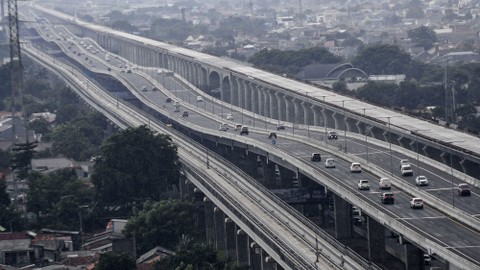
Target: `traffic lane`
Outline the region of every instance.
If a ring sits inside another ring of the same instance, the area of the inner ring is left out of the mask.
[[[476,232],[452,220],[445,217],[423,217],[419,218],[400,219],[401,221],[418,229],[420,233],[434,237],[443,244],[444,248],[456,250],[469,257],[473,260],[479,262],[480,254],[480,238]],[[461,230],[453,230],[450,228],[458,228],[459,226],[464,228]]]

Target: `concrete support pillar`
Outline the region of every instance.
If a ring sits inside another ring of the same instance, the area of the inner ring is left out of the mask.
[[[253,110],[252,109],[252,87],[248,81],[244,81],[245,97],[244,104],[244,108],[249,111]]]
[[[298,180],[296,172],[293,171],[289,169],[283,167],[279,167],[279,173],[278,177],[277,188],[290,188],[294,187],[293,182],[294,179]]]
[[[302,124],[304,123],[304,111],[301,104],[302,102],[301,100],[297,99],[293,99],[292,102],[294,111],[293,112],[292,120],[293,119],[295,120],[292,122]]]
[[[276,181],[275,164],[272,162],[267,160],[267,158],[262,158],[263,176],[263,185],[268,188],[272,188],[276,187],[277,179]]]
[[[281,121],[286,121],[287,119],[286,114],[287,116],[287,111],[286,100],[284,99],[284,95],[278,92],[275,94],[277,101],[277,109],[276,107],[277,119],[279,119]]]
[[[322,112],[321,108],[314,106],[312,107],[313,115],[313,125],[316,126],[322,126],[323,124],[323,119]]]
[[[290,97],[284,96],[285,104],[286,107],[285,112],[286,121],[294,123],[295,121],[295,106],[293,101]]]
[[[403,245],[404,250],[404,254],[405,270],[423,270],[424,268],[423,253],[424,252],[414,245],[410,243],[407,243]]]
[[[273,258],[269,256],[266,252],[262,250],[262,269],[265,270],[275,270],[276,268],[276,263],[273,259]]]
[[[236,256],[237,260],[237,264],[240,268],[249,266],[249,257],[248,250],[249,252],[248,241],[248,235],[241,229],[237,227],[236,242],[236,252],[237,252]]]
[[[334,203],[335,225],[335,239],[348,239],[352,237],[352,220],[351,205],[345,200],[338,195],[334,195]]]
[[[268,91],[268,100],[267,98],[269,109],[269,114],[268,116],[273,119],[278,119],[278,101],[274,91],[272,90],[270,91]]]
[[[385,258],[385,230],[384,226],[374,219],[368,216],[367,219],[367,230],[368,252],[369,260],[375,263],[379,262],[383,262]]]
[[[224,222],[225,226],[226,246],[226,256],[233,261],[234,261],[238,258],[236,258],[237,254],[236,247],[236,224],[229,218],[225,218]]]
[[[255,270],[261,270],[262,268],[262,250],[260,246],[255,242],[251,239],[249,239],[250,253],[250,269]]]
[[[207,197],[204,197],[204,204],[205,216],[205,220],[206,238],[207,242],[214,243],[215,239],[215,232],[214,211],[214,205],[212,201]]]
[[[231,77],[230,82],[231,95],[231,99],[230,103],[235,106],[238,106],[239,104],[239,93],[238,78],[234,77]]]
[[[225,224],[225,214],[217,207],[214,208],[215,228],[215,246],[217,250],[225,250],[226,246]]]
[[[258,85],[254,84],[255,83],[250,83],[251,93],[252,93],[251,98],[252,109],[250,110],[254,113],[259,114],[260,102],[259,98],[260,98],[259,92]]]

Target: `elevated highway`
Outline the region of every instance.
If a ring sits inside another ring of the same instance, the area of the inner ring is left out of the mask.
[[[321,88],[312,86],[224,59],[204,54],[158,41],[114,30],[101,26],[83,22],[75,18],[56,11],[36,5],[31,6],[53,20],[64,25],[77,35],[91,38],[108,51],[121,56],[138,65],[164,68],[171,70],[185,79],[190,83],[208,94],[218,90],[222,101],[244,109],[265,117],[296,124],[325,127],[368,136],[380,140],[387,141],[395,145],[414,151],[418,146],[419,154],[443,163],[447,165],[451,164],[456,170],[470,177],[464,178],[472,185],[479,186],[480,170],[480,139],[474,136],[390,110],[337,94]],[[343,150],[348,153],[348,145]]]
[[[327,187],[332,190],[343,195],[340,196],[346,198],[349,202],[360,206],[365,212],[369,214],[369,216],[373,216],[377,215],[379,217],[383,217],[386,219],[380,220],[382,223],[387,225],[391,228],[395,229],[396,232],[400,232],[409,239],[417,238],[413,242],[424,242],[419,244],[419,246],[423,246],[426,249],[434,249],[437,254],[441,254],[441,256],[449,259],[453,258],[451,254],[445,253],[441,253],[444,251],[439,251],[443,248],[441,247],[438,248],[435,244],[430,242],[430,237],[424,238],[418,235],[414,235],[414,233],[408,231],[412,224],[405,224],[401,225],[407,221],[409,221],[406,223],[410,223],[411,220],[414,220],[410,217],[406,217],[398,216],[393,218],[400,224],[392,224],[391,215],[390,217],[387,210],[387,216],[383,212],[386,210],[379,210],[382,212],[375,211],[372,209],[368,210],[373,201],[373,200],[377,200],[375,193],[367,195],[365,196],[371,196],[371,199],[367,199],[367,202],[365,203],[364,195],[360,195],[361,200],[357,202],[353,197],[351,192],[355,189],[354,185],[349,186],[350,192],[343,194],[340,191],[346,188],[342,182],[341,179],[337,179],[336,183],[328,183],[328,179],[319,179],[322,184],[327,186]],[[295,144],[297,149],[287,148],[288,153],[284,152],[279,153],[274,156],[271,156],[271,160],[281,163],[282,160],[287,159],[285,163],[286,166],[293,164],[293,168],[302,168],[301,173],[308,176],[312,179],[319,178],[319,172],[315,171],[316,172],[309,171],[303,167],[310,166],[309,164],[305,165],[305,161],[302,163],[295,162],[295,158],[291,161],[288,157],[293,154],[293,157],[298,156],[295,154],[295,150],[299,152],[298,145],[299,144]],[[348,166],[347,164],[348,161],[352,161],[352,156],[345,153],[339,152],[334,154],[339,156],[343,159],[347,161],[347,162],[338,164],[345,168]],[[257,125],[268,127],[271,123],[271,121],[266,121],[264,124],[261,119],[268,120],[262,117],[256,117]],[[311,131],[307,130],[312,137],[321,136],[319,129],[315,129],[314,127],[310,127]],[[260,142],[264,137],[267,131],[254,131],[260,133],[256,137],[255,134],[251,134]],[[141,81],[137,82],[135,88],[140,90],[143,85],[148,84],[148,80],[146,81],[142,79]],[[425,217],[434,216],[439,219],[443,218],[443,216],[433,212],[427,212]],[[150,90],[147,95],[140,93],[139,94],[137,90],[137,95],[140,94],[139,98],[143,95],[153,99],[157,93],[153,93]],[[243,144],[254,146],[254,150],[250,148],[250,151],[254,151],[258,144],[253,141],[248,140]],[[456,236],[457,228],[452,226],[452,222],[447,222],[444,227],[450,227],[453,229],[452,234]],[[311,153],[311,147],[315,146],[315,143],[310,143],[309,148],[305,148],[302,152]],[[210,134],[211,131],[201,129],[201,128],[196,127],[194,128],[204,134]],[[106,70],[106,66],[100,67],[100,63],[96,63],[94,67],[102,70]],[[191,106],[186,104],[181,105],[187,107],[195,112],[195,105]],[[357,143],[352,145],[353,150],[355,150],[355,147],[359,147],[363,148],[364,146]],[[366,166],[367,169],[374,171],[376,166],[372,164],[370,166]],[[400,214],[399,213],[410,215],[410,213],[402,212],[402,209],[395,209],[395,211],[401,211],[393,216]],[[303,131],[297,125],[297,135],[299,135],[298,132],[303,132],[304,136],[306,134],[305,130]],[[340,172],[336,172],[341,174],[336,177],[344,177],[348,178],[347,174]],[[424,228],[429,226],[427,222],[427,224],[423,224],[417,225],[419,229],[420,228]],[[258,152],[267,152],[271,153],[273,151],[270,149],[266,149],[264,150],[258,150]],[[189,120],[187,123],[182,125],[189,127],[193,127],[191,122]],[[478,239],[477,235],[474,234],[468,239],[473,240]],[[455,214],[460,211],[452,209],[450,216]],[[377,171],[378,175],[385,174],[385,171],[381,172],[382,168],[378,168],[380,172]],[[157,104],[160,100],[164,100],[164,96],[160,96],[159,100],[157,96]],[[475,247],[475,244],[471,245],[470,243],[463,246]],[[282,133],[281,132],[282,136],[288,137],[291,135]],[[194,124],[204,123],[204,120],[201,120]],[[239,138],[234,136],[228,140],[237,139]],[[218,136],[215,131],[211,136]],[[183,94],[188,93],[189,92],[181,90]],[[402,181],[398,181],[398,185],[402,185]],[[476,258],[477,255],[472,254],[471,257]],[[295,139],[295,134],[292,134],[292,139]],[[408,195],[406,195],[405,201],[408,201]],[[186,101],[187,97],[185,96],[182,100]],[[171,113],[167,111],[166,115],[171,115]],[[306,157],[304,153],[303,159],[309,159]],[[377,149],[372,148],[372,151],[377,151]],[[432,201],[432,207],[435,203],[435,201]],[[467,220],[469,215],[465,215],[465,217]],[[350,155],[355,152],[349,151]],[[415,194],[413,190],[413,192],[406,194]],[[224,110],[228,110],[228,107],[225,107]],[[132,76],[134,75],[129,75],[125,74],[125,76]],[[194,93],[192,97],[197,97]],[[217,123],[213,126],[215,127],[219,124]],[[277,147],[281,148],[281,145],[277,145]],[[330,151],[332,150],[327,148],[326,150]],[[85,64],[89,65],[89,61]],[[408,188],[408,184],[404,186]],[[404,225],[408,228],[403,228]],[[173,94],[170,92],[166,94]],[[189,84],[186,81],[185,84]],[[189,93],[188,96],[192,96]],[[289,126],[292,128],[295,126]],[[338,185],[338,183],[342,183],[342,184]],[[460,212],[459,215],[463,215]],[[452,238],[451,241],[455,241]],[[354,141],[349,142],[349,144]],[[327,177],[332,177],[331,175]],[[131,74],[135,74],[135,72]],[[156,106],[158,107],[158,103]],[[214,106],[216,105],[210,104]],[[327,147],[328,145],[326,141]],[[254,121],[256,120],[251,119]],[[455,265],[455,263],[452,264]],[[243,118],[243,113],[242,116]],[[193,117],[188,117],[191,118]],[[211,124],[210,127],[211,129]],[[257,147],[260,148],[262,147]],[[373,159],[373,154],[372,157]],[[348,192],[348,187],[347,190]],[[421,194],[424,195],[426,194]],[[373,207],[376,208],[378,207]],[[468,236],[468,231],[467,234]],[[468,269],[470,268],[465,268]]]

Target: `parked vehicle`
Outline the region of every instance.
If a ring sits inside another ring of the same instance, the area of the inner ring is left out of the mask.
[[[384,204],[394,204],[395,198],[393,193],[389,192],[386,192],[382,194],[381,198],[381,202]]]
[[[370,190],[370,188],[369,181],[365,179],[361,179],[359,180],[357,185],[359,190]]]
[[[415,180],[415,184],[418,186],[427,186],[429,184],[428,181],[427,177],[422,175],[418,175],[420,176],[417,176]]]
[[[319,162],[321,161],[321,157],[320,153],[312,153],[311,160],[313,162]]]
[[[361,167],[360,163],[354,162],[353,162],[350,167],[350,172],[353,173],[361,173]]]
[[[410,201],[410,206],[412,209],[419,208],[423,208],[423,200],[420,198],[412,198]]]
[[[458,195],[461,196],[469,196],[471,195],[471,191],[469,185],[465,183],[463,183],[458,185]]]
[[[327,158],[325,161],[325,167],[328,168],[334,168],[336,167],[334,158]]]

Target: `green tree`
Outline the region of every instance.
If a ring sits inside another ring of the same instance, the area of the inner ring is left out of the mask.
[[[138,31],[138,28],[134,26],[127,20],[115,20],[111,25],[112,28],[115,29],[130,33]]]
[[[130,128],[122,131],[118,134],[107,139],[102,146],[99,154],[95,160],[92,181],[95,187],[97,197],[100,202],[111,204],[122,205],[133,202],[143,201],[147,199],[159,200],[162,196],[162,193],[166,191],[173,185],[177,185],[180,174],[179,170],[180,166],[177,153],[177,149],[168,135],[160,134],[156,135],[144,125],[136,128]]]
[[[354,66],[363,70],[368,74],[373,74],[377,75],[384,74],[404,74],[408,69],[411,62],[410,55],[405,52],[400,50],[397,46],[391,45],[380,44],[364,48],[359,53],[352,62]]]
[[[38,145],[36,141],[34,142],[17,143],[11,148],[12,154],[12,169],[15,172],[17,179],[26,179],[31,171],[31,161],[35,152],[34,148]]]
[[[204,269],[214,269],[219,270],[226,269],[225,267],[226,263],[220,258],[214,248],[210,245],[202,243],[194,243],[187,247],[183,247],[177,250],[174,255],[166,257],[156,262],[153,267],[154,270],[169,270],[173,269],[177,270]]]
[[[29,186],[27,206],[28,211],[38,215],[37,224],[32,224],[41,227],[50,227],[67,230],[78,230],[79,226],[79,216],[78,212],[81,205],[86,205],[91,203],[93,196],[92,190],[86,187],[78,178],[74,169],[63,169],[46,175],[42,175],[37,173],[30,175],[28,182]]]
[[[198,236],[195,225],[195,209],[192,203],[186,201],[170,200],[166,200],[158,202],[152,202],[148,201],[143,204],[143,209],[135,214],[129,219],[124,232],[127,237],[131,237],[134,233],[137,240],[139,253],[145,252],[158,245],[172,249],[178,244],[183,234],[184,235]]]
[[[415,46],[422,47],[426,50],[432,47],[433,43],[437,40],[435,32],[431,28],[424,26],[420,26],[420,27],[406,31],[408,36],[412,41],[415,45]]]
[[[136,265],[134,260],[128,255],[124,253],[119,254],[111,252],[109,252],[101,254],[98,262],[95,266],[95,270],[129,270],[136,269]]]
[[[31,130],[35,131],[36,134],[45,134],[49,132],[49,125],[48,121],[43,118],[37,118],[32,121],[28,123],[28,128]]]

